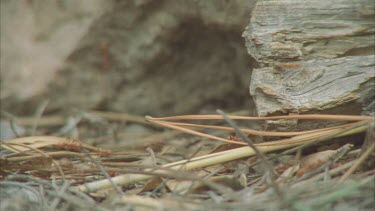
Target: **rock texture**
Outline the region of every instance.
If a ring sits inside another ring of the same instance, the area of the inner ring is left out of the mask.
[[[248,106],[250,100],[246,88],[250,80],[251,70],[257,63],[247,55],[241,35],[249,19],[251,11],[255,2],[246,0],[224,1],[167,0],[149,1],[131,0],[133,1],[114,1],[112,7],[93,23],[60,69],[58,73],[50,82],[49,88],[32,101],[37,102],[42,98],[47,97],[51,100],[48,109],[75,107],[86,109],[105,109],[132,113],[136,114],[167,115],[189,113],[220,108],[239,109]]]
[[[72,1],[44,4],[41,0],[29,1],[3,1],[1,12],[1,93],[2,107],[6,109],[34,110],[42,98],[50,98],[49,110],[73,107],[87,109],[105,109],[137,114],[166,115],[192,113],[219,108],[228,109],[239,109],[250,104],[246,89],[250,80],[251,69],[254,69],[251,81],[250,90],[260,116],[293,113],[331,113],[370,114],[374,109],[374,54],[375,24],[373,20],[374,6],[372,0],[353,1],[349,0],[257,1],[240,0],[228,1],[162,0],[154,1],[142,0],[120,1],[90,1],[91,8],[83,1],[79,5]],[[248,55],[240,35],[251,17],[251,21],[244,33]]]
[[[0,86],[1,102],[2,106],[12,108],[20,103],[24,103],[37,95],[39,95],[47,89],[47,85],[53,80],[55,73],[63,66],[64,61],[73,50],[81,38],[86,32],[92,22],[111,6],[111,1],[92,0],[89,5],[82,1],[69,0],[59,1],[45,1],[41,0],[31,1],[22,0],[18,1],[12,1],[2,0],[1,5],[0,50],[1,48],[0,67]]]
[[[347,57],[335,59],[313,60],[303,62],[287,63],[277,66],[258,69],[254,70],[252,80],[250,86],[250,92],[256,102],[259,116],[265,116],[268,114],[283,113],[299,113],[314,112],[335,113],[360,114],[362,110],[368,108],[375,97],[375,89],[374,82],[375,74],[374,70],[375,62],[375,56],[358,56],[354,57]]]
[[[262,116],[279,114],[298,113],[317,113],[368,114],[374,111],[375,63],[375,41],[374,3],[370,0],[353,1],[349,0],[337,0],[331,1],[321,0],[303,1],[281,0],[279,1],[258,1],[253,11],[251,21],[243,34],[249,54],[259,62],[262,67],[253,71],[250,87],[250,92],[257,106],[258,114]]]

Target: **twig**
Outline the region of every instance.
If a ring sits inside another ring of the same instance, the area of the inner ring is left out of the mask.
[[[161,166],[164,168],[179,169],[184,164],[184,170],[190,170],[204,167],[238,159],[245,157],[251,156],[255,154],[254,150],[247,146],[234,149],[198,157],[188,160],[184,160]],[[295,142],[295,139],[299,140],[297,136],[290,144],[285,139],[281,141],[274,141],[269,145],[258,144],[257,147],[264,153],[287,148],[299,145],[318,137],[314,134],[309,134],[309,136],[303,134],[304,141]],[[124,175],[120,175],[112,178],[113,182],[119,185],[125,185],[144,180],[146,180],[152,177],[151,175],[135,174],[126,174]],[[76,187],[80,190],[84,192],[94,192],[101,189],[110,187],[111,185],[107,179],[96,181],[89,183]],[[362,132],[367,129],[364,125],[347,131],[340,136],[347,135]],[[163,174],[167,170],[147,170],[146,168],[145,173],[150,172]],[[330,133],[325,132],[324,135],[328,135]],[[277,143],[282,143],[280,145]]]
[[[55,210],[58,205],[59,204],[61,200],[60,196],[64,194],[64,193],[68,188],[70,184],[68,184],[70,183],[66,181],[66,183],[65,181],[61,188],[57,194],[57,195],[53,201],[52,200],[51,206],[51,210]]]
[[[337,131],[343,128],[351,128],[349,127],[353,124],[345,124],[347,125],[342,125],[342,128],[338,128],[324,131],[317,132],[305,134],[287,139],[279,140],[276,143],[272,141],[257,144],[257,145],[262,146],[282,145],[285,144],[289,145],[293,143],[295,143],[302,142],[306,142],[307,140],[311,140],[316,138],[323,137],[330,134],[335,131]],[[147,116],[146,115],[146,119],[151,122],[169,128],[182,131],[186,133],[212,139],[234,144],[243,145],[247,145],[247,143],[243,142],[235,141],[227,139],[196,131],[178,126],[169,124],[169,122],[156,120],[151,117]]]
[[[53,127],[64,124],[65,120],[66,119],[62,116],[54,115],[52,116],[43,116],[38,119],[38,124],[39,126],[48,127]],[[33,125],[36,120],[36,118],[34,117],[16,117],[18,118],[14,118],[15,122],[18,124],[22,126],[26,126]]]
[[[302,149],[319,143],[333,138],[336,137],[340,137],[344,135],[341,135],[346,133],[346,132],[358,127],[365,125],[367,125],[369,121],[365,120],[360,122],[359,122],[343,128],[337,131],[338,132],[333,132],[330,134],[314,140],[310,141],[307,142],[303,144],[287,150],[282,152],[279,154],[272,156],[271,156],[267,159],[271,160],[275,159],[283,155],[285,155],[300,151]],[[259,161],[252,164],[250,165],[253,166],[259,164]]]
[[[350,125],[354,125],[356,123],[350,123],[352,124],[348,124],[330,127],[318,129],[301,131],[295,132],[281,132],[265,131],[261,131],[249,129],[239,129],[242,131],[247,134],[262,136],[292,136],[306,134],[314,132],[324,131],[346,127]],[[211,129],[221,130],[234,132],[235,130],[234,128],[222,126],[208,125],[197,124],[185,123],[165,121],[162,121],[171,125],[182,126]]]
[[[27,145],[18,143],[5,143],[8,144],[19,146],[23,146],[22,147],[30,149],[39,153],[45,157],[46,158],[50,158],[52,163],[55,165],[59,172],[63,180],[65,181],[65,175],[60,165],[54,160],[50,157],[44,152],[43,151]]]
[[[14,118],[17,123],[22,126],[33,125],[35,121],[38,121],[38,125],[41,126],[48,127],[61,125],[65,123],[65,118],[62,116],[56,115],[52,115],[50,116],[46,116],[38,118],[34,117],[20,117]],[[91,111],[87,113],[89,113],[103,118],[112,121],[126,121],[145,124],[149,124],[149,123],[145,121],[143,117],[139,116],[121,113],[110,112],[96,111]],[[11,115],[6,114],[9,116]]]
[[[374,142],[366,151],[366,152],[361,155],[354,163],[349,169],[340,179],[338,182],[339,183],[341,183],[347,179],[350,175],[354,173],[357,168],[364,162],[375,149],[375,144]]]
[[[139,123],[145,124],[149,124],[149,123],[145,121],[143,117],[129,114],[121,113],[110,112],[96,111],[92,111],[88,112],[106,119],[108,120],[115,121],[127,121]]]
[[[270,162],[267,159],[266,155],[260,150],[257,147],[249,137],[245,135],[243,131],[240,130],[238,126],[234,121],[229,118],[227,114],[219,109],[217,109],[217,112],[221,115],[222,115],[224,119],[230,126],[234,128],[236,132],[255,152],[257,156],[261,161],[262,159],[262,163],[268,170],[270,180],[270,184],[278,196],[281,201],[283,198],[282,192],[276,183],[274,179],[274,168]]]
[[[344,156],[350,151],[353,146],[352,144],[346,144],[338,149],[335,153],[326,163],[319,167],[305,174],[300,178],[296,182],[301,181],[311,177],[314,175],[315,175],[323,170],[325,170],[324,174],[324,178],[328,178],[326,177],[329,176],[328,172],[333,163],[337,162],[338,160]]]
[[[330,170],[328,173],[330,176],[334,176],[349,168],[353,165],[354,161],[350,161],[350,162],[344,164],[336,168]],[[305,180],[304,180],[293,185],[292,187],[296,185],[298,186],[299,185],[307,184],[312,182],[317,181],[325,177],[325,172],[323,172],[309,179]]]
[[[99,163],[94,160],[94,159],[90,154],[88,150],[85,149],[83,150],[87,156],[90,160],[90,161],[94,163],[97,167],[103,174],[108,180],[111,184],[114,189],[115,189],[118,194],[123,195],[124,195],[124,192],[116,185],[117,184],[113,182],[110,176],[103,167],[103,166],[99,164]]]
[[[0,139],[0,147],[7,149],[5,148],[8,147],[6,148],[10,148],[8,150],[10,149],[11,152],[13,150],[15,153],[3,156],[2,155],[2,159],[4,157],[10,156],[14,154],[26,154],[26,152],[18,149],[19,148],[14,147],[10,144],[4,141],[1,141]],[[5,146],[6,146],[6,147],[3,147]]]
[[[229,115],[228,117],[234,120],[268,120],[289,119],[320,120],[335,120],[352,121],[371,120],[375,120],[375,117],[371,116],[366,116],[344,115],[332,115],[312,114],[308,114],[304,115],[290,115],[280,116],[258,117],[239,116],[235,116]],[[164,121],[175,120],[221,120],[224,118],[220,115],[183,115],[181,116],[176,116],[157,118],[151,118],[151,120],[160,120]]]
[[[183,132],[199,136],[208,138],[225,142],[234,144],[243,145],[247,145],[247,143],[236,141],[234,141],[227,139],[222,138],[204,133],[195,131],[193,130],[177,126],[178,125],[172,125],[168,123],[170,122],[161,121],[157,121],[148,116],[145,117],[145,118],[152,123],[156,124],[169,128],[182,131]]]
[[[163,203],[159,200],[149,197],[148,197],[132,195],[130,196],[122,196],[121,198],[121,202],[125,204],[130,204],[134,206],[140,206],[154,209],[155,210],[164,210],[164,208]]]
[[[10,157],[4,157],[6,160],[15,162],[17,161],[21,161],[35,159],[47,156],[52,158],[57,157],[69,156],[72,157],[83,157],[85,156],[79,153],[66,151],[58,151],[56,152],[44,152],[44,154],[38,154],[26,156]],[[10,154],[13,155],[15,154]]]
[[[107,150],[89,145],[82,142],[75,140],[77,139],[72,139],[64,137],[50,136],[32,136],[28,137],[25,137],[8,140],[4,143],[9,143],[7,144],[14,143],[37,143],[39,147],[38,148],[50,146],[61,145],[71,145],[72,143],[76,143],[79,145],[73,147],[77,148],[81,147],[87,149],[88,149],[95,152],[102,153],[110,153],[110,150]]]
[[[150,155],[152,160],[153,165],[155,165],[156,167],[157,163],[157,162],[155,154],[153,150],[151,149],[153,148],[147,147],[146,150]]]
[[[359,158],[371,145],[375,143],[375,121],[371,121],[369,124],[369,125],[366,132],[366,136],[364,142],[362,146],[359,154],[358,155]]]
[[[218,109],[217,112],[222,115],[224,119],[230,126],[234,128],[235,132],[255,151],[257,156],[262,162],[265,166],[269,170],[273,171],[273,167],[272,165],[267,159],[266,155],[260,151],[250,138],[243,133],[243,131],[241,131],[236,123],[228,117],[228,115],[222,111]]]
[[[78,115],[80,116],[75,117],[71,117],[65,122],[67,123],[56,132],[51,135],[55,136],[64,136],[69,133],[74,129],[75,129],[81,120],[82,118],[82,116]]]
[[[43,113],[47,106],[49,102],[50,101],[46,100],[44,101],[40,104],[36,110],[35,117],[30,133],[31,137],[32,136],[34,135],[38,125],[38,122]]]
[[[19,135],[16,124],[14,120],[14,118],[10,119],[10,126],[12,131],[15,135],[15,137],[20,137],[20,133]]]

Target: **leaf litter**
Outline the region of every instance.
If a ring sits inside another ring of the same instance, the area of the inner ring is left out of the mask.
[[[1,210],[11,209],[16,210],[26,209],[31,210],[51,209],[56,210],[192,210],[335,210],[370,210],[374,207],[375,169],[374,116],[316,115],[296,115],[265,117],[254,117],[229,115],[221,111],[216,115],[192,115],[157,118],[96,111],[80,112],[72,116],[42,116],[43,108],[39,108],[36,117],[18,118],[11,118],[18,125],[31,128],[30,133],[23,136],[1,141],[0,150],[0,182]],[[308,119],[318,121],[345,121],[338,126],[302,131],[267,131],[237,126],[244,121],[284,120],[287,119]],[[138,133],[121,133],[124,128],[138,128]],[[274,137],[272,141],[258,142],[265,137]],[[332,149],[321,148],[330,145]],[[350,141],[341,137],[350,137]]]

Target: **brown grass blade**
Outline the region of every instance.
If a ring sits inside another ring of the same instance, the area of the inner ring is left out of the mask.
[[[237,116],[233,116],[229,115],[228,117],[231,119],[236,120],[271,120],[288,119],[321,120],[334,120],[351,121],[374,120],[375,120],[375,117],[371,116],[366,116],[344,115],[334,115],[312,114],[307,114],[305,115],[291,115],[279,116],[259,117]],[[222,120],[223,118],[222,116],[218,115],[183,115],[179,116],[173,116],[169,117],[155,118],[147,116],[146,119],[153,120],[161,120],[165,121],[176,120]]]

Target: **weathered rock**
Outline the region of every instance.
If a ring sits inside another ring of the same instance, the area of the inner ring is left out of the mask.
[[[130,1],[113,1],[113,7],[94,21],[59,71],[50,81],[49,86],[38,98],[32,98],[33,105],[28,99],[28,108],[33,108],[39,99],[47,97],[51,100],[47,109],[57,109],[69,107],[75,107],[87,109],[97,108],[113,110],[138,114],[148,114],[167,115],[194,112],[206,109],[226,108],[237,109],[250,102],[246,88],[250,80],[251,70],[254,62],[246,53],[241,34],[249,19],[255,0],[215,1],[176,0],[145,1],[134,0]]]
[[[370,55],[374,55],[375,25],[374,19],[375,7],[373,0],[361,0],[357,1],[347,0],[336,0],[332,1],[320,0],[304,0],[300,1],[286,0],[279,1],[259,1],[254,9],[252,18],[250,23],[243,34],[249,54],[258,61],[264,63],[274,63],[278,61],[291,61],[330,58],[335,58],[349,56]]]
[[[263,116],[282,113],[286,114],[291,113],[306,113],[327,111],[340,108],[342,112],[349,114],[361,114],[362,108],[366,108],[372,101],[369,99],[374,99],[375,89],[375,56],[356,56],[342,58],[319,60],[314,60],[285,64],[281,66],[261,68],[253,70],[252,80],[250,84],[250,92],[255,101],[259,115]],[[353,109],[348,110],[348,108],[357,108]]]
[[[140,4],[130,1],[118,3],[113,10],[102,16],[91,28],[75,51],[71,55],[68,62],[58,77],[58,83],[53,83],[47,95],[53,98],[50,108],[68,105],[83,108],[97,108],[128,112],[138,114],[149,114],[166,115],[196,112],[207,107],[214,108],[239,108],[249,100],[248,95],[245,90],[250,78],[251,60],[247,54],[240,35],[249,17],[252,3],[247,1],[222,2],[218,4],[214,1],[197,2],[193,1],[174,1],[151,1]],[[63,98],[53,97],[63,95]]]
[[[374,111],[375,85],[374,77],[375,59],[374,55],[375,43],[375,23],[373,18],[375,6],[372,1],[366,0],[355,1],[345,0],[325,1],[327,0],[300,1],[283,0],[279,1],[258,1],[255,8],[250,23],[243,34],[249,54],[257,60],[263,68],[254,69],[250,86],[250,93],[253,97],[260,116],[294,113],[313,113],[368,114]]]
[[[55,74],[62,66],[66,58],[76,46],[80,39],[86,32],[92,22],[111,6],[110,1],[94,0],[90,1],[90,6],[83,1],[68,0],[62,1],[50,1],[36,0],[34,1],[1,1],[1,32],[0,41],[1,55],[0,60],[1,78],[0,89],[2,106],[11,108],[20,103],[24,103],[33,97],[40,94],[47,89],[47,85],[53,80]]]

